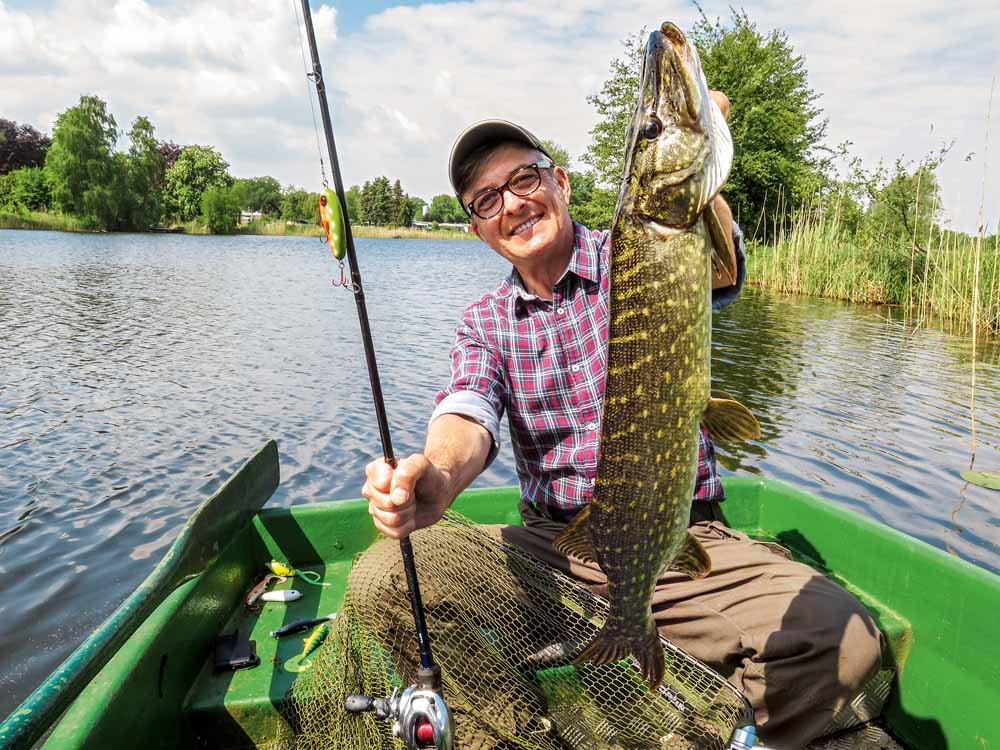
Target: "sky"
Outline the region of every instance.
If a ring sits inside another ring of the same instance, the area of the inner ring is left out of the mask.
[[[691,0],[473,0],[416,3],[385,0],[314,2],[313,15],[330,101],[342,175],[347,186],[383,175],[400,179],[406,192],[427,199],[450,190],[445,169],[452,140],[469,122],[488,117],[508,118],[565,147],[576,160],[585,152],[597,114],[585,98],[599,90],[625,38],[668,19],[687,29],[700,17]],[[317,189],[322,179],[310,105],[315,93],[305,80],[294,0],[0,0],[0,115],[50,132],[57,114],[76,103],[82,93],[102,96],[124,131],[138,114],[150,117],[161,140],[215,146],[238,177],[273,175],[282,183]],[[989,173],[984,210],[988,231],[996,231],[1000,197],[1000,91],[988,126],[987,109],[994,78],[1000,73],[1000,4],[993,0],[837,0],[761,1],[742,5],[761,30],[782,29],[804,61],[828,123],[827,146],[851,141],[851,151],[869,167],[901,157],[915,161],[946,143],[955,144],[940,171],[945,225],[965,231],[976,231],[984,169]],[[729,16],[729,1],[701,0],[708,17]]]

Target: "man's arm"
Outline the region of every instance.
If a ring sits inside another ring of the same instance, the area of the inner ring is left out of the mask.
[[[369,500],[369,511],[378,530],[390,537],[400,539],[419,529],[436,523],[461,491],[466,488],[485,467],[493,445],[493,438],[489,431],[476,421],[460,415],[447,413],[435,418],[429,426],[423,453],[412,455],[399,461],[394,470],[379,458],[366,466],[366,481],[361,494]]]

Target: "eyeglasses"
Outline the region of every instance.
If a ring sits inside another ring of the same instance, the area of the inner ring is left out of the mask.
[[[541,183],[540,169],[552,168],[553,164],[549,159],[541,159],[535,163],[521,167],[512,174],[505,184],[496,188],[491,188],[479,193],[467,206],[468,211],[485,220],[492,218],[501,212],[503,205],[503,191],[507,190],[514,195],[521,197],[527,197],[536,191]]]

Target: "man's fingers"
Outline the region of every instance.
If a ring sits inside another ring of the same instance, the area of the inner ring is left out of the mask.
[[[377,529],[383,534],[392,538],[401,539],[409,535],[415,528],[415,508],[411,506],[402,511],[398,510],[385,510],[378,507],[374,502],[369,502],[369,512]]]
[[[387,464],[384,459],[376,459],[368,463],[365,469],[366,479],[371,486],[380,492],[389,493],[393,472],[392,467]]]
[[[709,93],[718,106],[725,119],[728,119],[730,108],[730,102],[728,97],[722,92],[714,90],[710,90]]]
[[[391,487],[389,494],[391,501],[398,507],[408,505],[413,501],[417,484],[427,471],[429,464],[425,457],[420,454],[416,454],[399,461],[392,476]]]

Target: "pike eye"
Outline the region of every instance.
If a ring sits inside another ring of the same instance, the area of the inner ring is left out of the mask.
[[[641,133],[643,138],[651,140],[658,138],[662,131],[662,126],[658,119],[654,118],[648,118],[643,124],[641,128]]]

